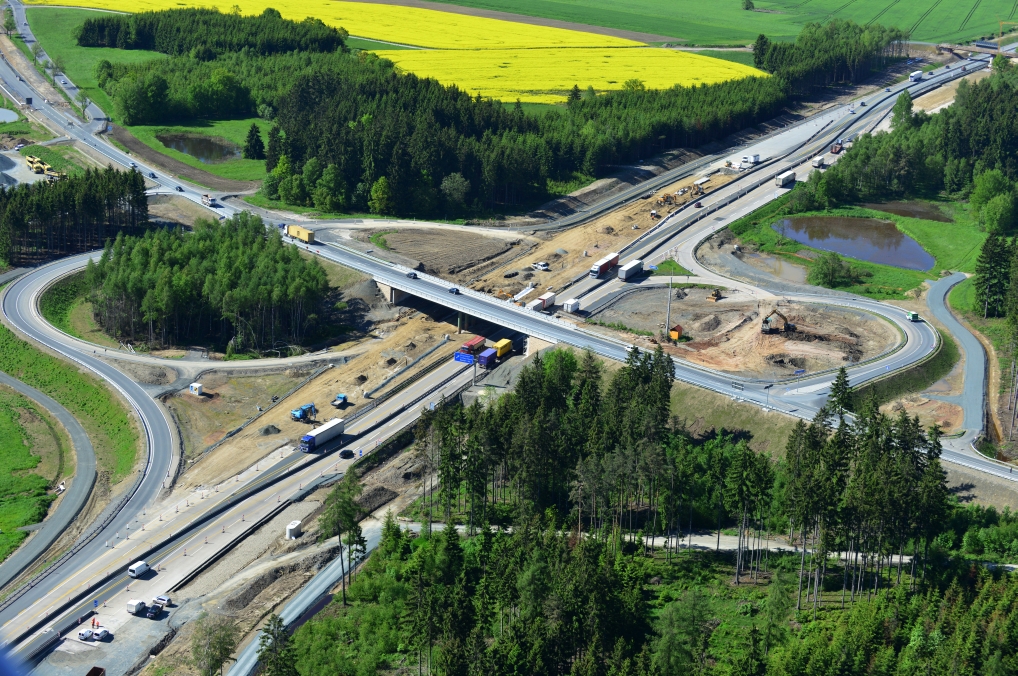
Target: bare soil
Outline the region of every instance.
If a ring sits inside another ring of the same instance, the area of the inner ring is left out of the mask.
[[[459,281],[465,272],[471,271],[480,265],[502,256],[521,244],[521,239],[498,238],[463,231],[434,228],[430,229],[403,229],[396,231],[382,229],[363,232],[358,237],[364,241],[369,241],[372,235],[378,234],[383,237],[388,248],[398,254],[419,262],[427,273],[453,278]]]
[[[282,446],[293,443],[308,430],[307,424],[291,421],[289,411],[306,403],[315,403],[320,421],[337,415],[348,416],[366,403],[364,393],[379,385],[384,379],[400,370],[404,365],[437,345],[446,334],[455,334],[455,326],[435,320],[419,313],[400,322],[392,321],[379,325],[375,330],[378,340],[363,344],[363,350],[346,364],[329,369],[291,396],[281,401],[244,430],[205,456],[183,475],[180,484],[184,489],[219,483],[241,468],[249,466]],[[434,361],[449,358],[471,334],[461,334],[443,345],[409,370],[403,371],[388,386],[393,386]],[[330,405],[338,392],[346,394],[350,403],[339,412]],[[219,425],[216,430],[232,429],[249,416],[251,409],[239,416],[236,424],[229,422]],[[273,424],[280,432],[262,436],[260,429]],[[210,427],[204,434],[213,434]],[[207,435],[203,441],[213,438]]]
[[[931,399],[918,394],[911,394],[881,406],[881,411],[896,417],[902,409],[911,417],[918,416],[923,427],[926,428],[934,424],[939,424],[945,434],[951,434],[959,430],[962,426],[964,416],[962,408],[958,405],[936,399]]]
[[[967,81],[971,84],[990,76],[991,72],[987,69],[983,69],[938,88],[931,92],[917,98],[913,102],[914,109],[932,113],[950,105],[954,101],[959,86],[962,81]]]
[[[707,367],[729,372],[755,375],[788,376],[798,369],[814,372],[868,359],[891,349],[898,342],[898,334],[886,322],[868,314],[835,307],[801,303],[771,303],[740,299],[736,292],[718,302],[707,302],[708,289],[691,288],[672,290],[671,325],[679,324],[690,341],[664,347],[670,354]],[[666,314],[666,287],[639,289],[622,297],[594,315],[593,319],[608,323],[620,323],[632,329],[650,331],[659,337],[665,328]],[[794,332],[762,335],[760,328],[762,318],[776,308],[797,326]],[[651,339],[627,333],[627,339],[649,347],[654,345]],[[591,326],[592,330],[617,334],[613,329]]]
[[[215,191],[241,193],[253,191],[257,189],[260,183],[256,181],[242,181],[226,179],[197,168],[193,167],[173,158],[158,152],[136,138],[125,129],[117,125],[111,125],[112,129],[110,133],[112,138],[129,150],[131,154],[144,159],[148,163],[155,165],[171,175],[179,176],[201,185],[206,186]]]
[[[947,473],[947,482],[951,493],[955,495],[962,504],[972,503],[987,506],[993,505],[999,510],[1009,506],[1012,511],[1018,510],[1018,493],[1015,489],[1015,483],[1011,480],[997,477],[946,462],[944,466]]]
[[[265,375],[236,375],[212,372],[201,377],[204,390],[202,397],[195,397],[186,388],[167,397],[165,401],[180,431],[184,443],[185,457],[192,458],[212,444],[222,439],[227,433],[258,413],[257,407],[266,408],[271,405],[272,396],[281,396],[294,387],[301,379],[297,372],[281,370],[277,373]]]
[[[163,224],[178,224],[191,227],[198,218],[210,219],[211,213],[206,209],[185,198],[174,195],[154,195],[149,197],[149,210],[150,220]]]

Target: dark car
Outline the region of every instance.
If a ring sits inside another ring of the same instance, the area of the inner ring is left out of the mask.
[[[405,276],[410,279],[418,279],[418,275],[414,272],[410,272]]]
[[[453,287],[449,289],[449,293],[454,295],[458,295],[460,292],[458,288],[454,287]]]
[[[702,202],[699,202],[699,201],[694,204],[694,208],[702,208]]]
[[[176,186],[175,189],[178,192],[184,192],[184,189],[180,186]]]
[[[150,178],[155,179],[157,178],[156,174],[154,172],[150,172],[149,175]]]
[[[354,454],[353,450],[345,449],[340,452],[340,457],[346,459],[353,458]]]
[[[154,604],[149,606],[146,613],[146,617],[149,619],[157,619],[161,614],[163,609],[162,605]]]

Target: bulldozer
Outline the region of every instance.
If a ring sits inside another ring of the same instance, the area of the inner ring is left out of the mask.
[[[714,288],[706,298],[707,302],[717,302],[723,298],[722,293],[720,288]]]
[[[775,309],[762,320],[761,327],[761,333],[766,334],[778,333],[782,330],[787,333],[796,331],[795,324],[791,322],[779,311]],[[777,320],[779,317],[781,321],[781,328],[779,328]]]
[[[702,185],[694,185],[691,192],[691,196],[701,196],[705,194],[705,192]]]

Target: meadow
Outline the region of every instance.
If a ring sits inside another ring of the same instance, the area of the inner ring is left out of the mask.
[[[449,85],[454,84],[471,94],[511,101],[518,99],[525,102],[540,103],[562,102],[574,84],[585,90],[590,85],[598,92],[622,89],[626,79],[639,79],[650,89],[666,89],[676,85],[693,86],[764,74],[754,68],[741,64],[678,51],[650,48],[626,49],[586,48],[549,48],[514,50],[475,50],[466,55],[460,50],[422,50],[378,51],[377,55],[391,60],[402,69]]]
[[[754,0],[755,12],[741,10],[741,2],[731,1],[712,4],[707,12],[701,3],[690,0],[515,0],[510,7],[499,0],[438,0],[450,4],[502,11],[668,36],[691,44],[704,45],[750,44],[760,32],[779,40],[793,40],[805,23],[835,18],[850,19],[861,24],[875,22],[911,31],[914,40],[934,42],[972,39],[996,33],[998,20],[1014,20],[1017,7],[1013,0],[923,0],[909,3],[889,0]]]

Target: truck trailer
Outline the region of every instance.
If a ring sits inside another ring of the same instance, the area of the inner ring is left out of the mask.
[[[302,437],[300,443],[300,451],[306,453],[311,453],[323,450],[326,443],[341,436],[344,431],[344,420],[340,418],[334,418],[319,427],[318,427]]]
[[[494,347],[497,357],[500,359],[511,352],[513,348],[512,341],[508,339],[502,339],[495,343]]]
[[[917,82],[922,80],[923,76],[923,70],[919,70],[913,72],[909,74],[909,81],[913,82]]]
[[[590,278],[597,278],[604,274],[617,265],[619,261],[619,253],[611,253],[595,263],[590,269]]]
[[[544,302],[540,299],[536,299],[529,302],[525,306],[527,310],[536,311],[540,311],[544,309]]]
[[[542,303],[541,309],[547,309],[551,307],[555,304],[556,294],[553,292],[548,292],[539,296],[537,300],[541,301]]]
[[[795,183],[796,175],[794,171],[789,171],[780,175],[775,178],[775,185],[779,187],[786,187]]]
[[[483,336],[476,336],[463,344],[459,350],[459,352],[467,354],[476,354],[484,349],[485,344],[485,340]]]
[[[563,311],[570,313],[574,313],[578,311],[580,306],[580,301],[574,298],[566,300],[563,304]]]
[[[634,260],[624,265],[619,269],[618,276],[619,280],[624,281],[631,281],[643,273],[643,260]]]
[[[497,365],[497,351],[493,348],[489,348],[480,353],[478,360],[479,365],[483,368],[491,368]]]
[[[315,232],[297,225],[286,225],[286,234],[292,238],[310,245],[315,242]]]

